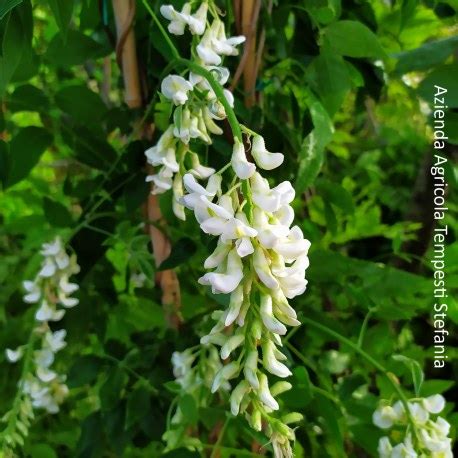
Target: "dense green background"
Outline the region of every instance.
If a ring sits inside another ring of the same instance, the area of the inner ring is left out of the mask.
[[[182,311],[185,321],[179,332],[168,328],[153,279],[154,265],[141,207],[147,197],[143,151],[153,144],[137,136],[139,122],[165,127],[168,112],[156,96],[161,73],[171,56],[165,42],[141,2],[137,2],[135,31],[145,93],[145,109],[130,111],[122,101],[123,82],[113,54],[114,20],[110,2],[93,0],[43,1],[3,0],[0,4],[0,94],[3,99],[0,115],[0,178],[2,185],[0,243],[0,349],[25,343],[33,323],[34,310],[22,302],[21,281],[35,276],[40,245],[58,233],[66,239],[79,258],[80,305],[68,312],[62,324],[68,331],[69,346],[58,355],[58,368],[69,376],[70,396],[57,416],[38,414],[21,455],[35,458],[68,457],[143,457],[160,456],[167,413],[176,395],[170,361],[172,351],[194,345],[212,323],[202,319],[225,298],[214,297],[196,282],[211,246],[191,216],[185,224],[173,217],[169,193],[160,197],[174,249],[168,266],[176,267],[182,290]],[[425,372],[424,395],[442,392],[451,400],[458,372],[453,337],[447,341],[448,365],[442,370],[432,370],[432,287],[430,267],[431,187],[427,178],[432,154],[431,127],[428,106],[432,99],[432,84],[442,82],[448,87],[447,146],[448,215],[447,280],[450,290],[458,286],[458,262],[455,146],[458,141],[458,81],[456,1],[295,0],[273,2],[272,14],[262,7],[258,28],[266,30],[266,46],[257,85],[260,100],[252,110],[244,108],[242,88],[236,88],[236,113],[242,122],[265,136],[269,150],[285,152],[285,164],[274,174],[277,181],[288,179],[295,183],[297,223],[312,242],[308,292],[292,302],[300,315],[324,324],[355,342],[399,377],[403,388],[414,393],[409,366],[391,358],[394,353],[416,359]],[[341,343],[305,324],[293,332],[286,348],[292,365],[294,390],[282,397],[284,408],[302,411],[305,418],[297,430],[297,456],[313,457],[374,456],[380,431],[371,424],[371,415],[379,399],[391,397],[392,388],[370,364]],[[191,398],[177,396],[189,419],[189,431],[204,443],[215,442],[209,434],[217,420],[224,417],[227,405],[215,398],[211,407],[201,411]],[[254,435],[242,419],[231,420],[222,441],[221,456],[230,456],[229,447],[250,450]],[[0,412],[8,411],[14,397],[21,367],[8,364],[0,354]],[[209,165],[225,164],[232,148],[220,139],[208,150]],[[111,63],[112,83],[108,96],[101,97],[104,57]],[[450,296],[447,329],[456,335],[457,304]],[[221,2],[229,30],[232,23],[231,2]],[[447,406],[454,436],[458,420],[451,403]],[[184,449],[166,455],[172,457],[201,456]],[[186,38],[173,38],[184,55],[188,49]],[[131,277],[143,273],[148,280],[139,288]],[[237,58],[227,62],[235,71]],[[149,2],[157,12],[160,1]]]

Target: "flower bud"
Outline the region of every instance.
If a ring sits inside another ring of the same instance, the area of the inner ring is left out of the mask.
[[[257,390],[259,387],[259,381],[257,375],[258,350],[254,350],[249,352],[247,357],[245,361],[244,370],[244,375],[247,381],[249,382],[253,389]]]
[[[240,405],[245,395],[250,389],[248,382],[246,380],[242,380],[234,389],[231,394],[230,399],[231,411],[234,416],[238,415],[240,409]]]
[[[279,381],[274,384],[271,388],[271,393],[274,397],[279,395],[283,393],[284,392],[288,391],[292,388],[292,384],[286,381]]]
[[[259,385],[258,396],[261,401],[267,407],[273,410],[278,410],[279,406],[277,402],[273,397],[269,389],[267,376],[261,372],[259,375]]]
[[[239,370],[239,364],[236,362],[231,362],[220,369],[216,375],[212,385],[211,392],[215,393],[224,382],[236,376]]]
[[[297,412],[292,412],[282,417],[282,422],[287,425],[293,423],[297,423],[303,420],[303,415]]]
[[[232,351],[239,347],[243,342],[244,342],[245,338],[244,334],[240,334],[232,336],[231,336],[222,347],[220,352],[221,358],[222,359],[224,360],[228,358]]]
[[[270,340],[266,340],[262,346],[263,354],[263,364],[267,371],[279,377],[284,378],[292,375],[291,371],[283,364],[277,360],[274,353],[275,347],[274,343]]]
[[[261,318],[263,322],[267,329],[273,333],[277,334],[282,335],[286,334],[287,330],[285,326],[278,320],[273,316],[272,309],[272,299],[270,295],[262,294],[260,304],[260,310]]]

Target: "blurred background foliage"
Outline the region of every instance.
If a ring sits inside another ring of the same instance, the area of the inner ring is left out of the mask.
[[[111,3],[105,0],[5,0],[0,3],[0,139],[0,224],[0,349],[23,344],[32,326],[34,310],[22,302],[21,282],[36,272],[39,246],[59,233],[68,241],[81,263],[79,305],[65,316],[69,344],[57,362],[68,375],[70,397],[56,416],[39,414],[20,455],[35,458],[70,457],[137,457],[162,456],[162,438],[171,404],[178,401],[189,419],[189,432],[211,446],[216,440],[211,433],[227,408],[219,399],[200,411],[192,398],[177,398],[170,362],[171,353],[197,343],[201,333],[211,325],[204,317],[222,301],[197,284],[203,260],[212,249],[191,217],[183,224],[172,215],[170,194],[161,195],[160,203],[173,249],[165,267],[175,268],[181,285],[183,323],[178,331],[170,327],[161,306],[161,292],[154,284],[155,266],[145,223],[146,184],[143,151],[153,144],[167,113],[157,94],[160,76],[172,56],[142,2],[136,3],[135,30],[143,99],[141,108],[131,110],[123,101],[123,79],[115,56],[116,30]],[[263,1],[256,30],[265,43],[256,83],[256,102],[247,109],[242,83],[234,89],[238,119],[263,135],[270,150],[285,152],[285,164],[274,177],[295,182],[297,223],[312,242],[308,292],[293,302],[300,315],[324,324],[355,342],[394,373],[406,389],[414,392],[410,370],[391,356],[400,353],[419,362],[427,376],[421,392],[425,395],[442,392],[452,401],[457,373],[456,331],[458,308],[449,293],[447,364],[443,370],[432,369],[432,286],[430,264],[432,216],[432,187],[428,177],[433,153],[431,121],[432,84],[447,86],[447,147],[448,214],[447,283],[450,290],[458,286],[457,199],[458,67],[457,0],[311,0]],[[293,364],[293,390],[282,398],[284,406],[303,412],[305,419],[297,430],[297,457],[373,457],[380,432],[370,421],[378,399],[392,396],[392,386],[356,353],[306,324],[291,332],[286,349]],[[242,419],[234,419],[227,427],[222,447],[213,456],[254,456],[270,453],[267,447],[251,454],[254,438]],[[0,413],[10,408],[21,369],[0,357]],[[227,162],[231,147],[220,139],[206,152],[210,166]],[[234,30],[234,13],[231,1],[219,2],[229,29]],[[163,455],[171,457],[201,456],[184,448]],[[457,432],[458,414],[450,412],[453,436]],[[186,50],[186,38],[177,38],[177,47]],[[157,12],[161,2],[153,1],[150,6]]]

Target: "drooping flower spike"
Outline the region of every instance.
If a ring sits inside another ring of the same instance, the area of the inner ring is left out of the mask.
[[[202,285],[210,287],[213,294],[229,294],[229,306],[212,314],[215,324],[208,334],[201,338],[202,348],[214,355],[219,346],[219,368],[214,361],[210,391],[215,394],[223,388],[230,391],[229,404],[232,415],[243,415],[256,431],[265,430],[277,458],[292,456],[293,429],[288,424],[301,420],[301,414],[290,414],[287,421],[275,412],[280,410],[279,394],[291,388],[291,384],[283,380],[272,384],[271,377],[288,378],[291,374],[286,356],[281,350],[281,337],[287,333],[287,327],[300,325],[296,313],[287,300],[305,292],[309,243],[298,226],[293,226],[294,212],[291,205],[296,193],[288,180],[273,187],[260,171],[276,169],[284,162],[284,154],[268,151],[262,136],[242,126],[245,138],[235,131],[230,163],[219,172],[201,163],[192,146],[194,140],[211,146],[214,136],[224,133],[218,122],[227,117],[226,109],[233,106],[233,95],[225,89],[216,92],[224,94],[225,100],[218,99],[214,87],[202,75],[190,71],[166,76],[161,85],[162,95],[170,101],[173,110],[172,121],[155,146],[145,152],[148,162],[158,169],[146,179],[154,184],[152,192],[156,194],[172,190],[174,198],[173,210],[178,218],[185,219],[186,209],[192,211],[202,231],[218,238],[216,247],[203,263],[208,271],[197,280]],[[180,13],[169,5],[161,6],[161,14],[170,21],[168,29],[173,34],[181,35],[188,29],[200,38],[193,40],[192,63],[210,72],[219,85],[227,84],[230,74],[223,62],[225,57],[238,55],[237,46],[245,41],[244,37],[227,37],[224,26],[214,5],[204,1],[185,4]],[[174,373],[183,390],[197,397],[195,386],[203,384],[194,377],[203,358],[187,351],[173,356]],[[171,430],[164,436],[172,449],[176,437]],[[203,30],[195,23],[205,16],[207,21]],[[178,425],[181,414],[178,409],[174,418]]]

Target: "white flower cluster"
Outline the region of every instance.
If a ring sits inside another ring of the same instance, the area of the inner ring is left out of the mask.
[[[183,394],[190,395],[194,398],[196,405],[200,408],[208,407],[209,403],[209,397],[201,394],[206,390],[206,394],[210,389],[214,378],[217,372],[221,369],[222,365],[217,350],[214,346],[208,346],[204,348],[194,349],[187,349],[182,352],[174,352],[172,355],[172,361],[173,371],[176,381],[180,386]],[[171,419],[171,424],[174,427],[164,433],[163,438],[167,443],[167,451],[177,447],[185,445],[179,441],[183,439],[182,430],[188,427],[186,416],[178,404]],[[185,438],[186,446],[199,449],[201,445],[197,439],[193,438]],[[227,382],[219,389],[222,391],[228,391],[231,385]]]
[[[184,209],[178,202],[183,193],[182,177],[187,171],[199,179],[206,179],[216,171],[201,164],[197,155],[191,150],[190,139],[199,139],[208,145],[212,143],[211,134],[220,135],[224,132],[215,122],[226,118],[226,114],[223,106],[206,80],[199,75],[189,72],[187,79],[179,75],[169,75],[161,82],[161,91],[164,97],[172,101],[176,107],[173,114],[173,122],[160,138],[157,144],[145,152],[148,163],[160,169],[157,173],[147,176],[146,180],[154,183],[152,194],[160,194],[172,189],[174,196],[173,211],[178,218],[185,219]],[[224,85],[229,79],[229,70],[222,66],[222,56],[238,55],[236,46],[244,41],[245,37],[236,37],[226,38],[224,24],[219,18],[214,6],[203,1],[195,13],[191,15],[191,3],[186,3],[180,13],[170,5],[163,5],[160,10],[163,16],[171,21],[167,30],[176,35],[182,35],[187,27],[196,36],[203,35],[195,49],[196,54],[195,63],[212,72],[219,84]],[[224,94],[229,103],[233,106],[233,97],[231,92],[225,89]],[[210,10],[213,16],[213,23],[207,28],[207,14]]]
[[[448,436],[450,429],[450,425],[443,417],[439,416],[432,420],[431,415],[438,415],[445,408],[445,398],[441,395],[432,395],[431,397],[409,400],[408,405],[411,420],[415,429],[412,430],[404,405],[400,400],[391,405],[385,402],[373,413],[373,423],[381,429],[388,429],[395,427],[397,431],[393,436],[399,437],[399,428],[404,430],[403,440],[393,445],[389,437],[385,436],[379,440],[378,451],[380,458],[453,458],[451,446],[451,440]]]
[[[229,398],[233,415],[244,414],[251,426],[258,431],[264,430],[270,439],[277,458],[293,456],[290,442],[295,439],[293,429],[287,425],[302,418],[295,413],[279,418],[274,412],[279,410],[278,395],[292,387],[287,381],[280,381],[269,387],[268,373],[283,379],[292,374],[285,363],[286,357],[281,351],[281,336],[286,334],[287,327],[301,324],[287,300],[304,293],[307,283],[305,272],[308,266],[308,251],[310,244],[298,226],[293,226],[294,211],[291,205],[296,193],[288,180],[272,187],[258,170],[273,170],[284,162],[284,154],[268,152],[263,137],[243,126],[238,126],[244,133],[234,131],[234,144],[230,163],[218,172],[201,165],[196,154],[190,151],[190,139],[198,139],[207,144],[211,144],[210,134],[221,135],[222,129],[213,121],[225,119],[226,113],[223,105],[206,79],[190,71],[188,79],[178,75],[169,75],[162,82],[161,93],[174,104],[173,123],[162,136],[157,145],[145,152],[150,164],[161,167],[158,173],[146,178],[154,183],[153,193],[160,193],[172,188],[174,193],[174,211],[179,218],[184,219],[184,207],[192,210],[203,232],[218,237],[216,249],[205,261],[204,268],[212,270],[199,279],[200,284],[210,286],[214,294],[231,294],[228,309],[215,312],[213,317],[217,322],[209,334],[200,339],[202,344],[220,346],[220,357],[227,362],[220,367],[212,381],[211,391],[215,392],[233,379],[239,379]],[[172,6],[161,6],[161,13],[170,21],[169,32],[182,35],[187,26],[194,35],[202,36],[192,53],[195,63],[211,72],[221,87],[229,80],[229,70],[222,66],[222,56],[237,55],[236,46],[244,41],[244,37],[226,37],[224,26],[213,3],[203,1],[193,15],[188,2],[179,13]],[[192,362],[190,355],[173,356],[179,384],[189,385],[185,373],[177,367],[188,367]],[[223,93],[228,106],[233,106],[233,95],[225,89]],[[231,173],[228,186],[223,181],[223,172]],[[214,19],[207,27],[206,14],[211,13]],[[191,167],[186,166],[186,155],[191,156]],[[232,115],[229,119],[234,130],[234,120]],[[199,180],[208,180],[203,185]],[[246,156],[251,153],[252,161]]]
[[[33,331],[40,339],[39,348],[33,351],[33,362],[34,372],[29,373],[20,383],[20,388],[24,394],[30,396],[34,408],[44,409],[50,413],[56,413],[68,392],[68,388],[65,384],[65,375],[59,374],[51,368],[54,362],[56,353],[66,346],[65,338],[66,334],[65,328],[52,333],[47,322],[61,320],[67,308],[71,308],[78,304],[78,299],[70,296],[78,289],[78,285],[69,281],[71,275],[78,273],[79,269],[75,256],[68,256],[63,247],[60,239],[56,238],[53,242],[44,244],[41,253],[44,258],[39,272],[33,281],[25,281],[23,285],[26,292],[24,302],[32,304],[39,304],[35,317],[37,324]],[[6,358],[13,363],[21,359],[25,351],[24,345],[14,350],[6,348]]]

